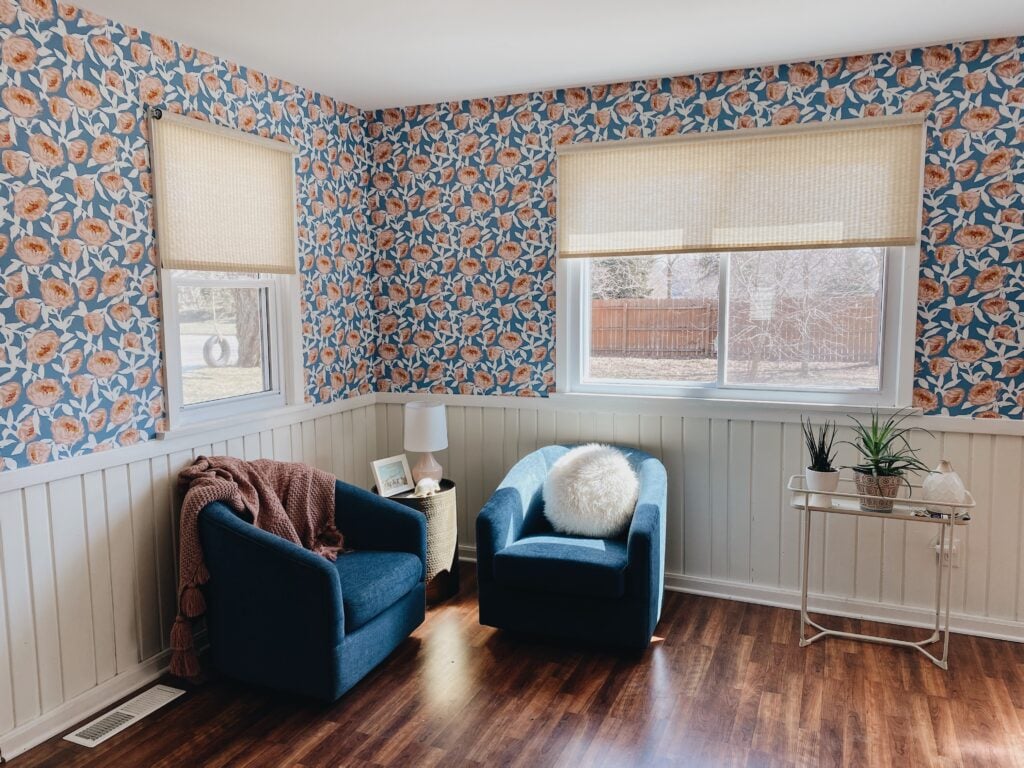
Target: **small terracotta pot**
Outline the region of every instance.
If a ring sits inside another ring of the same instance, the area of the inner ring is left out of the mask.
[[[877,476],[859,472],[855,472],[855,480],[857,489],[860,496],[860,506],[863,511],[876,512],[892,512],[894,500],[904,479],[899,476]]]

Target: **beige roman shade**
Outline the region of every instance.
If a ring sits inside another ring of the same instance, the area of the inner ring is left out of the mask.
[[[295,204],[294,148],[290,145],[162,111],[162,117],[150,116],[151,158],[153,169],[157,243],[162,267],[173,269],[290,274],[297,271]]]
[[[558,236],[560,257],[574,257],[858,246],[910,245],[916,242],[919,234],[923,156],[923,118],[915,117],[852,119],[818,124],[688,135],[673,138],[572,145],[558,153]]]

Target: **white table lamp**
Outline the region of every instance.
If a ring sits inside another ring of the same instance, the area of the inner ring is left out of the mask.
[[[445,408],[444,404],[418,401],[405,404],[404,412],[404,450],[423,454],[412,470],[413,481],[419,483],[424,477],[440,482],[442,475],[442,468],[431,453],[448,448]]]

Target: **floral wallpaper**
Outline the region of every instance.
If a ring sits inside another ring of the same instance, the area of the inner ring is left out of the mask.
[[[144,107],[151,104],[296,143],[307,401],[324,402],[373,389],[543,396],[554,387],[556,145],[567,143],[742,128],[914,111],[927,113],[928,129],[914,403],[930,414],[1024,418],[1024,163],[1024,40],[1012,38],[768,67],[549,91],[363,113],[334,100],[189,47],[50,0],[0,0],[0,435],[0,469],[10,469],[143,441],[164,426],[156,248],[153,235]]]
[[[913,112],[926,112],[928,122],[914,404],[931,414],[1021,418],[1024,411],[1024,162],[1023,39],[1010,38],[785,65],[539,92],[375,112],[370,116],[371,162],[369,205],[377,256],[373,290],[380,332],[375,375],[379,390],[544,395],[554,387],[555,146],[568,143],[723,130]]]
[[[144,107],[156,105],[298,145],[298,200],[307,399],[319,403],[370,389],[376,329],[366,281],[372,267],[363,193],[367,182],[363,114],[330,99],[194,49],[50,0],[0,0],[0,367],[0,468],[8,469],[133,443],[162,429],[164,417],[156,267]]]

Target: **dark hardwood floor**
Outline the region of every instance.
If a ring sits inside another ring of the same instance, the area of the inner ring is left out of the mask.
[[[208,682],[94,750],[82,748],[56,738],[10,762],[11,768],[98,766],[304,766],[521,766],[830,765],[895,766],[1024,765],[1024,645],[957,635],[951,640],[951,670],[943,673],[918,653],[882,646],[830,639],[801,650],[797,645],[798,620],[796,612],[669,592],[655,643],[640,657],[536,641],[481,627],[477,621],[475,588],[470,576],[459,596],[430,611],[426,623],[374,672],[337,703],[328,707],[221,680]],[[879,631],[878,625],[848,621],[845,626]]]

